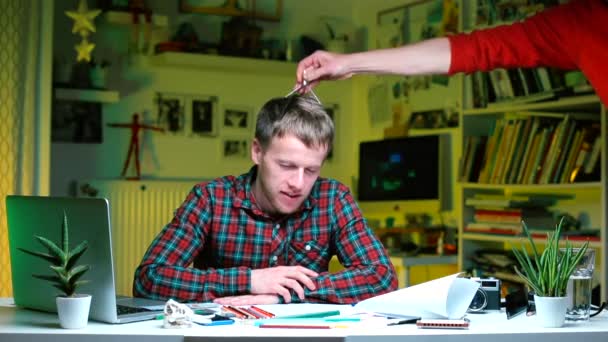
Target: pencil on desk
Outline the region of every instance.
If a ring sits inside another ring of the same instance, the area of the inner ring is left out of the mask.
[[[255,306],[252,305],[250,308],[262,314],[268,318],[272,318],[276,316],[272,313]]]
[[[237,318],[244,319],[248,318],[248,315],[232,307],[228,306],[223,306],[222,309],[235,315]]]
[[[245,307],[238,307],[239,310],[243,311],[251,316],[250,318],[259,319],[268,318],[270,318],[254,310],[250,307],[249,308]]]
[[[322,318],[332,316],[340,315],[340,311],[338,310],[334,310],[330,311],[319,312],[309,313],[299,314],[284,316],[279,317],[281,318],[289,319],[294,318]]]
[[[258,326],[260,327],[258,328],[269,328],[290,329],[330,329],[333,327],[329,325],[299,325],[277,324],[263,324]]]

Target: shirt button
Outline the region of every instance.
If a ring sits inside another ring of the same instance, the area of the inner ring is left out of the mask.
[[[306,251],[310,251],[311,249],[310,245],[306,245],[305,248]]]
[[[275,262],[276,262],[278,258],[276,255],[272,257],[272,261]]]

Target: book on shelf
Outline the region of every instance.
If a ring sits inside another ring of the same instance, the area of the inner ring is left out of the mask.
[[[465,232],[478,233],[488,234],[509,235],[520,235],[523,231],[521,224],[503,223],[488,223],[472,222],[467,224],[464,230]]]
[[[460,175],[461,181],[475,181],[486,184],[544,184],[592,181],[599,179],[598,168],[601,152],[601,136],[596,114],[593,120],[588,119],[594,114],[583,113],[557,114],[547,116],[534,113],[513,113],[497,118],[489,134],[483,139],[473,136],[464,138],[465,145]],[[581,143],[581,134],[584,138]]]
[[[574,195],[566,194],[515,194],[510,196],[482,194],[476,194],[473,196],[465,199],[465,205],[473,207],[477,209],[490,209],[494,210],[498,208],[521,208],[524,210],[534,210],[532,209],[544,210],[543,208],[554,206],[560,200],[574,198]]]

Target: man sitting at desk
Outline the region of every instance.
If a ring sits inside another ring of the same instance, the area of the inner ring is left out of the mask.
[[[333,122],[320,103],[309,97],[294,95],[267,101],[258,116],[250,154],[254,165],[249,172],[237,177],[227,176],[196,185],[176,212],[174,217],[153,241],[135,272],[133,291],[135,296],[162,299],[172,298],[184,302],[201,302],[214,301],[221,304],[236,305],[308,302],[354,303],[370,297],[395,290],[398,284],[395,271],[385,250],[364,219],[348,188],[337,181],[319,177],[322,165],[331,147],[334,134]],[[328,265],[334,253],[345,268],[341,272],[329,274]]]

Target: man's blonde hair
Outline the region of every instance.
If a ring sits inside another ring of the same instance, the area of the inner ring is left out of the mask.
[[[328,154],[332,147],[334,134],[334,125],[332,120],[326,112],[322,105],[313,98],[305,95],[290,95],[292,96],[270,99],[261,109],[257,118],[255,136],[263,149],[267,148],[274,137],[282,137],[288,134],[294,135],[308,147],[321,147],[326,146]]]

